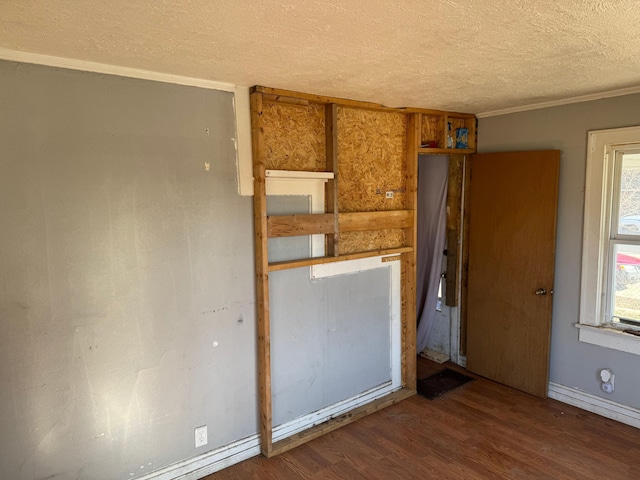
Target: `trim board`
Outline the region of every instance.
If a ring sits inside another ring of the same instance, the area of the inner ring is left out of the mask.
[[[548,397],[566,404],[572,405],[592,413],[638,428],[640,428],[640,409],[620,404],[604,398],[581,391],[573,388],[550,382],[548,388]]]

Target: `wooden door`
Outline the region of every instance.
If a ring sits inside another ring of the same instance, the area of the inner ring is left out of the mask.
[[[470,182],[469,255],[467,303],[467,370],[540,397],[546,397],[548,380],[550,337],[552,309],[558,184],[560,152],[555,151],[477,154],[470,157],[471,178]]]

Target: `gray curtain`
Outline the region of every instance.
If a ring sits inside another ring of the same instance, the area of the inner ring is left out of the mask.
[[[445,155],[421,155],[419,159],[418,176],[418,200],[417,213],[418,219],[417,238],[417,352],[423,351],[427,346],[428,339],[435,320],[438,297],[438,291],[443,262],[443,252],[446,240],[446,205],[449,157]]]

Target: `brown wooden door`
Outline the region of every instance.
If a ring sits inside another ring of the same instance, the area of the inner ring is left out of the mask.
[[[540,397],[546,397],[547,392],[553,291],[557,201],[560,152],[555,151],[479,154],[470,156],[471,178],[469,192],[470,197],[468,286],[467,297],[467,370]]]

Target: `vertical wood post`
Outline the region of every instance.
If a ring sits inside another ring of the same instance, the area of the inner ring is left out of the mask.
[[[325,184],[325,212],[334,214],[334,229],[333,234],[326,234],[327,256],[339,256],[339,227],[338,216],[339,212],[338,195],[338,164],[337,153],[338,149],[337,142],[337,104],[327,104],[325,107],[325,128],[326,150],[326,170],[334,172],[334,178]]]
[[[416,390],[416,299],[416,259],[417,237],[417,193],[418,171],[418,151],[420,139],[421,114],[408,114],[407,119],[406,160],[405,178],[407,191],[405,208],[413,213],[413,225],[405,230],[405,237],[406,246],[413,247],[413,251],[402,254],[403,309],[402,322],[402,381],[403,387],[412,390]]]
[[[267,217],[266,208],[266,191],[265,158],[263,139],[262,112],[262,94],[254,91],[251,95],[251,116],[252,142],[254,165],[253,171],[254,179],[254,219],[257,305],[258,360],[261,450],[263,455],[270,456],[272,449],[272,407],[271,384],[270,331],[269,298],[268,253]]]
[[[446,226],[447,234],[447,250],[446,303],[447,306],[458,306],[459,276],[459,260],[460,230],[462,199],[463,166],[464,156],[459,154],[453,154],[449,156],[449,166],[447,200],[447,222]]]
[[[468,310],[467,306],[468,286],[469,250],[469,226],[470,204],[470,194],[472,155],[465,158],[464,164],[463,207],[462,257],[461,276],[460,320],[460,355],[466,355],[467,347],[467,318]]]

